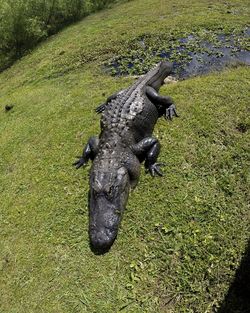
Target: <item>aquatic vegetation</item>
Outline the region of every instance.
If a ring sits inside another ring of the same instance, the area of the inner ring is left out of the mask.
[[[113,75],[140,75],[146,72],[156,63],[163,59],[167,59],[173,63],[175,75],[179,78],[185,78],[206,73],[212,70],[218,70],[229,64],[238,62],[250,65],[250,44],[249,28],[239,30],[235,30],[230,33],[223,29],[213,30],[201,29],[190,34],[180,33],[172,34],[168,35],[158,34],[145,35],[137,38],[127,44],[127,48],[120,55],[115,57],[105,64],[109,72]]]

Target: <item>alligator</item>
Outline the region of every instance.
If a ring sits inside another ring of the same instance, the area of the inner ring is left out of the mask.
[[[162,61],[146,74],[138,79],[131,87],[116,93],[107,98],[106,102],[100,105],[96,108],[96,112],[102,114],[100,123],[101,131],[99,137],[91,137],[83,150],[82,156],[73,164],[77,168],[86,165],[89,160],[93,161],[92,166],[90,170],[89,181],[90,186],[88,200],[89,210],[89,232],[90,246],[93,252],[100,254],[106,253],[111,247],[117,236],[119,227],[128,198],[130,189],[135,187],[138,182],[140,174],[140,164],[144,161],[146,172],[149,172],[152,176],[163,175],[160,167],[165,164],[156,162],[160,151],[160,144],[157,138],[152,136],[153,130],[158,118],[162,116],[171,120],[174,116],[178,117],[175,106],[172,98],[168,96],[161,96],[158,92],[166,77],[171,73],[173,68],[172,64],[165,61]]]

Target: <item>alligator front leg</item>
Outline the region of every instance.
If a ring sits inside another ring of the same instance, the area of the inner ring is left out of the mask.
[[[159,176],[163,176],[163,175],[160,169],[160,166],[164,165],[164,163],[157,163],[157,159],[160,152],[160,145],[159,141],[155,138],[151,137],[147,137],[142,140],[138,143],[132,146],[132,150],[137,157],[138,157],[141,162],[145,159],[145,165],[146,171],[149,171],[152,176],[159,175]]]
[[[82,166],[86,165],[89,160],[89,159],[93,160],[97,154],[99,142],[99,138],[95,137],[90,137],[87,144],[86,145],[83,150],[82,157],[81,155],[77,161],[72,164],[77,167],[76,168],[76,169],[80,168]]]
[[[165,115],[163,116],[167,119],[173,120],[171,119],[175,116],[178,117],[178,115],[176,111],[176,106],[175,108],[174,102],[172,98],[168,96],[163,96],[159,95],[157,91],[153,88],[149,86],[147,86],[146,90],[146,94],[150,101],[156,106],[158,110],[160,115]]]

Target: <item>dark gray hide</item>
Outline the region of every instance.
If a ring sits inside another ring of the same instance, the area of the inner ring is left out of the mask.
[[[89,231],[90,243],[92,250],[96,253],[106,253],[112,245],[117,235],[119,227],[128,198],[130,188],[135,187],[138,181],[140,173],[140,163],[145,162],[145,168],[153,176],[157,175],[162,176],[160,165],[163,165],[156,162],[160,151],[160,145],[157,139],[151,136],[158,118],[162,116],[170,119],[177,114],[171,97],[161,96],[157,93],[165,78],[172,72],[172,65],[167,62],[162,62],[144,76],[136,81],[133,85],[125,90],[120,91],[109,97],[106,102],[98,107],[96,111],[102,114],[101,119],[101,133],[99,137],[91,137],[87,144],[84,148],[82,156],[73,164],[78,168],[86,164],[90,158],[93,162],[90,172],[89,213]]]

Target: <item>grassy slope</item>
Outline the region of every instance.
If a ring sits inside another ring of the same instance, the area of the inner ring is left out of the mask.
[[[52,38],[0,76],[1,99],[0,130],[0,180],[1,202],[0,221],[1,225],[0,260],[0,312],[117,312],[121,309],[125,312],[211,312],[222,301],[239,262],[249,235],[249,215],[247,206],[249,141],[249,132],[242,133],[237,130],[238,123],[249,123],[247,110],[249,69],[244,67],[233,68],[204,77],[192,79],[162,88],[162,93],[172,95],[176,101],[181,118],[169,123],[160,120],[155,131],[162,144],[161,160],[168,162],[165,178],[153,179],[143,174],[139,185],[131,195],[118,238],[110,253],[103,256],[94,256],[88,248],[87,225],[88,221],[87,212],[88,169],[76,172],[71,167],[72,162],[89,136],[99,132],[99,117],[93,113],[93,108],[104,99],[103,92],[107,95],[132,83],[133,78],[111,78],[102,72],[99,65],[107,58],[121,49],[125,41],[146,32],[175,31],[184,27],[186,31],[206,27],[241,27],[247,23],[247,1],[229,1],[225,4],[218,4],[214,1],[180,1],[138,0],[98,13],[71,27]],[[4,104],[15,103],[15,108],[6,115],[3,111]],[[236,10],[237,14],[226,14],[229,5]]]

